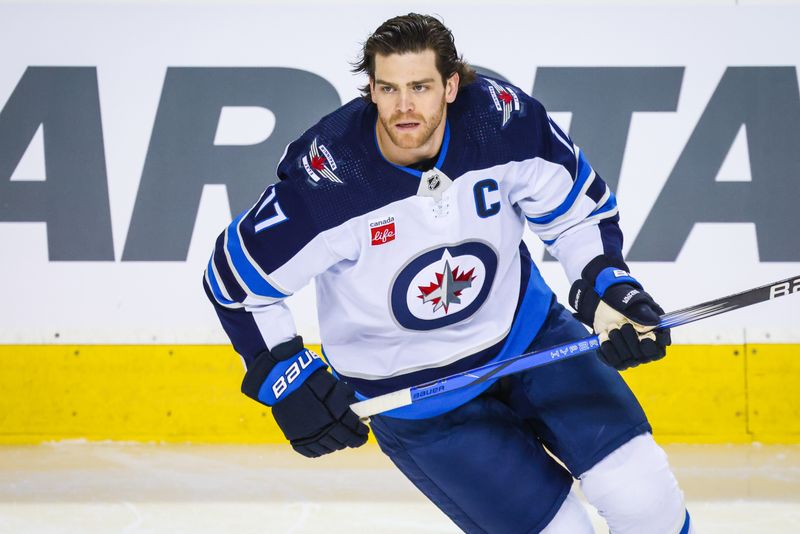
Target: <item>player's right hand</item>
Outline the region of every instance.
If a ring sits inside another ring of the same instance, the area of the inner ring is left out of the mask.
[[[587,265],[582,274],[582,278],[574,282],[570,291],[570,303],[576,311],[576,317],[594,330],[601,342],[600,357],[605,363],[617,369],[622,370],[663,358],[671,342],[670,329],[657,329],[663,310],[627,271],[610,264],[604,256],[599,256]]]
[[[601,298],[590,304],[591,298],[586,299],[583,306],[579,306],[579,317],[588,318],[587,308],[594,306],[591,325],[601,341],[600,356],[604,362],[618,370],[622,370],[663,358],[666,353],[666,348],[671,342],[669,329],[653,329],[659,324],[659,316],[664,312],[649,294],[630,284],[623,283],[609,287]],[[586,288],[587,293],[591,291],[591,288]]]
[[[338,380],[326,370],[327,366],[316,354],[304,348],[302,338],[297,336],[292,339],[260,354],[248,369],[242,384],[242,392],[261,403],[271,407],[274,418],[296,452],[308,457],[316,457],[348,447],[359,447],[367,441],[369,429],[349,407],[356,400],[353,389],[347,384]]]

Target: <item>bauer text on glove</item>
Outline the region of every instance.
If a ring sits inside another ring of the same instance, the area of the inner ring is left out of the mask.
[[[291,340],[280,344],[271,350],[261,353],[247,371],[242,384],[242,392],[254,399],[271,407],[274,418],[295,451],[308,457],[316,457],[348,447],[358,447],[366,443],[369,430],[349,407],[355,400],[354,390],[348,385],[338,380],[326,370],[327,366],[320,357],[304,347],[300,335]]]
[[[572,285],[569,299],[580,320],[591,327],[598,334],[601,344],[600,355],[604,362],[620,370],[662,358],[666,353],[666,348],[671,342],[669,329],[654,329],[664,311],[630,274],[623,262],[611,262],[604,256],[598,256],[584,268],[581,278]]]

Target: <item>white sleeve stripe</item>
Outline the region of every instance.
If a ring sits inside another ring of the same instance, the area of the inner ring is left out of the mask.
[[[542,228],[549,228],[560,224],[567,219],[572,218],[581,204],[581,200],[588,197],[586,196],[586,192],[589,188],[597,176],[593,169],[589,177],[582,186],[572,205],[562,214],[551,221],[543,224],[538,224],[533,222],[528,219],[531,227]]]
[[[613,209],[588,216],[569,228],[548,234],[544,233],[538,233],[539,238],[548,245],[555,243],[561,238],[570,234],[576,230],[586,226],[590,226],[595,225],[597,221],[615,216],[619,211],[618,207],[614,207]]]
[[[564,144],[571,153],[575,154],[575,150],[573,149],[572,144],[566,141],[553,126],[553,120],[548,117],[550,129],[557,139],[563,144]]]
[[[611,195],[611,192],[607,185],[604,192],[604,193],[600,199],[596,204],[597,208],[601,207],[607,202]]]
[[[230,256],[230,252],[228,248],[228,233],[227,228],[224,234],[223,249],[225,253],[225,258],[227,262],[229,268],[240,287],[249,295],[253,294],[249,288],[233,265],[233,262]]]
[[[215,264],[214,255],[212,255],[211,264],[213,275],[222,294],[228,301],[234,301],[229,292]]]
[[[214,297],[215,302],[219,305],[223,307],[231,309],[235,309],[244,307],[243,304],[236,302],[231,299],[227,302],[220,301],[218,297],[215,293],[213,289],[213,285],[211,279],[212,273],[210,273],[207,268],[204,275],[204,278],[207,286],[211,288],[211,292]],[[213,258],[211,261],[213,262]]]
[[[619,209],[616,205],[614,208],[609,210],[597,213],[586,218],[586,220],[600,220],[612,217],[618,214]]]

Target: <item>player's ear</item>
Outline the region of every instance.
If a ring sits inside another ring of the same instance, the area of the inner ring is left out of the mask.
[[[455,101],[458,91],[460,77],[456,71],[446,80],[445,85],[445,99],[447,103],[451,103]]]

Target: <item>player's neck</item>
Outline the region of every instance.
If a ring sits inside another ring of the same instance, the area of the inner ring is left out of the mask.
[[[421,161],[435,157],[439,153],[443,140],[446,127],[446,115],[443,115],[441,122],[431,135],[427,142],[420,146],[415,148],[404,148],[395,144],[383,127],[380,121],[377,121],[376,130],[378,146],[384,158],[395,165],[408,166]]]

